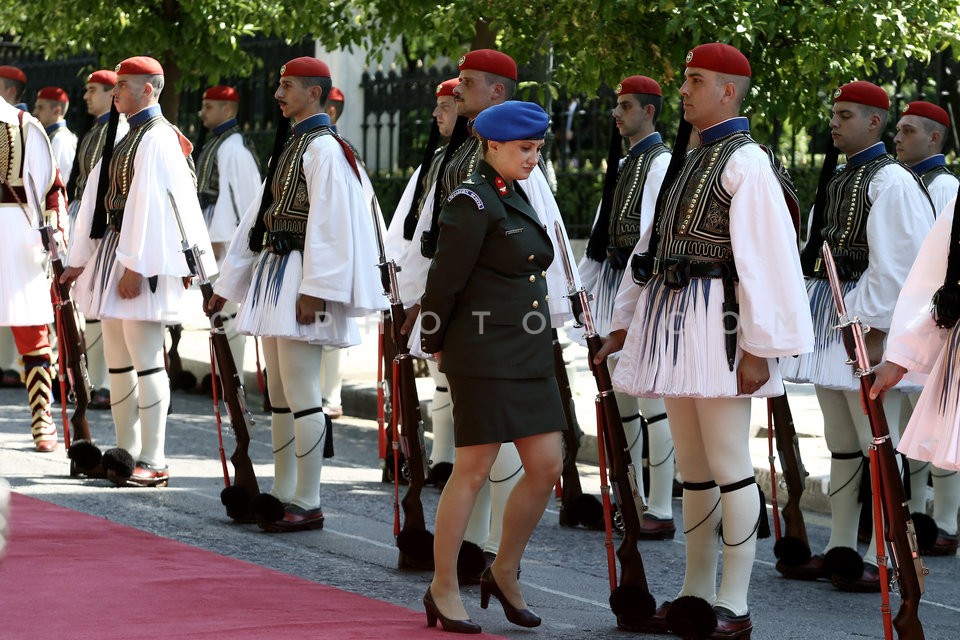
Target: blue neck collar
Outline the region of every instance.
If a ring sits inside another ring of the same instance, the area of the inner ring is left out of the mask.
[[[28,111],[29,109],[28,105],[25,103],[22,102],[15,104],[14,107],[22,111]]]
[[[308,117],[300,121],[293,125],[293,131],[294,135],[299,135],[313,130],[322,126],[326,126],[329,127],[331,123],[328,115],[324,113],[319,113]]]
[[[59,121],[54,123],[44,128],[48,136],[52,134],[59,129],[66,127],[67,122],[63,121]]]
[[[162,116],[162,113],[159,104],[155,104],[145,108],[133,115],[128,117],[127,121],[130,128],[137,127],[156,117]]]
[[[221,134],[230,128],[238,124],[236,118],[230,118],[213,129],[212,132],[215,135],[219,135]]]
[[[882,155],[886,154],[885,144],[881,141],[848,157],[848,166],[853,168],[861,166]]]
[[[96,118],[96,123],[99,124],[105,124],[108,122],[110,115],[110,111],[108,111]]]
[[[658,132],[653,132],[639,141],[630,149],[629,153],[631,157],[635,158],[657,144],[662,142],[662,138]]]
[[[711,144],[723,138],[738,132],[750,132],[749,120],[745,117],[734,117],[707,128],[700,131],[701,140],[703,144]]]
[[[945,158],[943,154],[935,154],[910,167],[916,175],[921,175],[939,166],[946,166]]]

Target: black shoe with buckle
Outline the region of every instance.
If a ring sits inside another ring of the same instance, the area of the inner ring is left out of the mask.
[[[324,524],[324,515],[321,508],[307,509],[288,502],[284,507],[283,517],[276,520],[261,520],[257,522],[261,529],[270,532],[289,532],[322,529]]]
[[[127,478],[124,486],[135,487],[156,487],[167,486],[169,481],[169,471],[166,465],[161,467],[138,461],[132,474]]]

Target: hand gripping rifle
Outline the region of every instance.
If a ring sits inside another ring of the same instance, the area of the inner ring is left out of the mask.
[[[60,279],[64,272],[64,268],[57,231],[42,215],[42,193],[37,190],[32,176],[27,176],[37,209],[37,214],[44,251],[49,254],[53,277],[51,290],[58,340],[58,350],[61,358],[59,376],[64,419],[63,423],[65,444],[69,454],[71,443],[69,424],[73,426],[75,441],[92,442],[92,437],[86,416],[90,395],[90,384],[87,369],[85,344],[80,330],[76,311],[71,296],[70,285],[61,284]],[[71,457],[70,476],[76,476],[85,471],[86,465],[78,466],[78,462]],[[75,410],[68,423],[66,416],[67,399],[75,403]],[[67,381],[71,389],[67,393]],[[90,466],[95,466],[97,460]]]
[[[426,530],[421,494],[428,472],[424,443],[423,427],[412,359],[405,336],[399,333],[406,317],[396,276],[400,269],[393,260],[387,260],[380,225],[379,207],[375,198],[370,205],[378,245],[381,282],[390,305],[391,332],[396,352],[393,361],[393,406],[400,428],[399,439],[394,429],[394,443],[393,458],[395,470],[394,532],[399,550],[398,569],[429,570],[433,568],[433,534]],[[400,473],[396,468],[399,464],[398,438],[409,476],[406,492],[401,502],[404,514],[403,525],[401,530],[398,504]]]
[[[621,565],[621,580],[617,587],[612,554],[608,553],[608,565],[611,577],[610,603],[620,628],[635,631],[654,614],[656,603],[649,591],[642,559],[638,546],[638,535],[641,524],[641,517],[646,508],[636,482],[636,473],[629,454],[629,448],[616,402],[609,371],[605,362],[598,365],[592,361],[602,346],[601,338],[596,332],[586,290],[582,287],[576,289],[573,268],[570,263],[562,227],[556,221],[555,232],[566,278],[569,298],[573,312],[575,325],[584,327],[590,366],[595,378],[598,390],[597,398],[598,434],[600,461],[604,460],[604,441],[610,454],[609,478],[623,518],[624,532],[621,544],[616,553]],[[605,517],[607,544],[611,546],[611,526],[609,517]],[[605,490],[603,496],[605,504],[610,501]],[[601,478],[606,471],[601,467]]]
[[[225,505],[228,516],[237,521],[252,521],[253,517],[249,507],[251,499],[259,495],[259,486],[249,454],[250,435],[248,430],[255,423],[246,405],[242,379],[233,358],[221,314],[215,313],[210,318],[211,327],[209,337],[212,362],[219,371],[224,400],[236,439],[236,450],[229,456],[235,471],[234,483],[231,487],[223,446],[216,376],[213,377],[214,406],[217,422],[221,463],[223,467],[225,488],[221,493],[221,502]],[[197,246],[189,244],[173,194],[168,189],[167,193],[181,238],[181,246],[191,275],[197,279],[205,307],[214,294],[212,285],[205,272],[201,258],[201,252]]]
[[[824,242],[822,248],[824,264],[838,316],[844,344],[852,365],[856,366],[856,376],[860,379],[862,401],[866,409],[873,437],[872,447],[879,473],[879,482],[873,492],[880,497],[885,523],[885,536],[891,552],[894,578],[899,585],[901,604],[893,623],[900,640],[923,640],[924,634],[918,615],[919,602],[922,595],[924,578],[930,571],[924,566],[919,553],[914,529],[883,408],[879,399],[871,400],[869,392],[875,379],[864,340],[865,328],[858,318],[848,317],[833,256],[828,243]],[[885,571],[885,561],[880,570]]]

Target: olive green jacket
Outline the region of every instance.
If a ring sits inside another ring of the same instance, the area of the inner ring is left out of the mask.
[[[554,374],[552,343],[547,296],[546,270],[555,256],[547,230],[514,184],[508,184],[486,163],[481,161],[473,175],[451,193],[440,214],[438,247],[429,270],[421,311],[421,347],[426,354],[442,351],[440,367],[443,373],[466,376],[517,379],[549,376]]]

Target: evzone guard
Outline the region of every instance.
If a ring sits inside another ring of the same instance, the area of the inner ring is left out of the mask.
[[[946,110],[927,101],[913,101],[904,107],[897,125],[897,134],[894,140],[898,159],[909,167],[920,178],[930,195],[937,217],[951,210],[960,182],[948,167],[942,151],[947,141],[950,119]],[[960,473],[932,466],[930,462],[910,459],[910,506],[921,552],[926,555],[954,555],[957,549],[957,514],[960,509]],[[919,392],[906,393],[901,409],[901,435],[906,427],[919,396]],[[933,482],[933,517],[926,515],[928,478]]]
[[[170,475],[165,456],[165,435],[170,388],[163,355],[165,324],[179,322],[185,291],[185,279],[190,276],[168,193],[176,199],[188,241],[199,246],[205,258],[207,273],[217,273],[195,190],[194,176],[189,158],[193,145],[163,116],[157,100],[164,86],[163,69],[157,60],[143,55],[126,59],[116,66],[117,82],[113,92],[115,112],[126,116],[130,132],[113,147],[106,147],[102,157],[90,173],[74,227],[63,283],[75,281],[74,294],[79,309],[86,315],[102,319],[105,355],[110,377],[111,408],[117,439],[116,447],[101,454],[94,445],[79,450],[76,442],[69,452],[79,471],[95,476],[105,476],[119,486],[167,486]]]
[[[597,334],[604,336],[610,332],[616,296],[633,252],[647,250],[653,219],[654,208],[670,159],[670,153],[655,128],[662,104],[662,93],[659,84],[650,77],[635,75],[624,79],[616,87],[617,105],[612,114],[615,126],[610,143],[617,153],[609,159],[608,171],[617,171],[612,190],[606,188],[579,270],[585,286],[592,294]],[[648,510],[642,514],[641,528],[637,535],[639,539],[668,539],[674,536],[675,528],[672,511],[672,495],[674,472],[674,447],[662,398],[638,398],[622,393],[615,393],[632,459],[639,470],[647,438],[649,465],[649,495]],[[619,358],[614,354],[606,362],[613,376]],[[621,159],[622,142],[625,138],[629,146],[627,156]],[[645,495],[642,477],[638,477],[639,489]]]
[[[254,499],[253,510],[263,530],[281,532],[323,528],[324,516],[320,501],[320,480],[324,456],[332,455],[332,422],[323,412],[318,373],[324,346],[347,347],[361,342],[355,318],[382,310],[386,306],[378,278],[375,234],[357,163],[349,146],[331,130],[329,117],[321,111],[332,84],[328,65],[312,57],[299,57],[282,66],[276,97],[282,112],[269,171],[260,196],[246,211],[232,241],[207,312],[219,312],[227,299],[241,303],[235,326],[243,334],[262,337],[271,403],[271,429],[275,467],[273,488]]]
[[[66,201],[63,184],[47,137],[40,122],[28,113],[13,106],[3,96],[15,98],[22,92],[26,77],[18,67],[0,67],[0,153],[0,208],[4,213],[3,245],[0,254],[0,298],[4,303],[0,308],[0,327],[11,327],[16,348],[24,364],[25,380],[31,413],[31,431],[35,449],[40,452],[53,452],[58,444],[57,430],[50,413],[52,393],[52,367],[48,325],[54,319],[39,227],[48,224],[63,231],[66,221]],[[39,221],[37,211],[44,219]]]
[[[751,68],[746,56],[730,45],[714,43],[698,46],[688,53],[682,94],[685,121],[697,129],[702,143],[686,156],[676,178],[664,186],[657,207],[648,251],[631,257],[631,270],[617,297],[609,340],[593,362],[623,348],[613,381],[614,389],[640,397],[664,397],[683,483],[683,513],[687,537],[684,581],[677,600],[663,603],[640,630],[663,633],[669,630],[683,637],[748,638],[752,628],[747,596],[758,534],[766,513],[755,481],[749,446],[751,398],[781,395],[784,390],[775,359],[812,350],[814,334],[807,314],[794,228],[785,195],[791,193],[790,184],[764,149],[750,138],[748,120],[737,115],[750,86]],[[723,544],[723,576],[717,589],[718,554]],[[677,139],[685,139],[685,127],[681,127]]]
[[[835,91],[830,124],[834,150],[827,154],[802,256],[808,299],[816,337],[814,352],[795,358],[781,358],[781,369],[786,380],[813,383],[824,418],[824,435],[831,454],[830,475],[831,536],[822,552],[806,557],[780,557],[776,569],[787,578],[810,580],[830,579],[837,589],[862,592],[880,591],[875,535],[862,559],[856,549],[860,506],[859,500],[862,471],[872,437],[869,423],[861,408],[859,385],[836,327],[836,315],[819,252],[823,241],[828,242],[835,257],[848,312],[872,328],[865,336],[872,361],[879,361],[899,291],[922,241],[934,222],[933,206],[920,180],[888,154],[880,139],[887,122],[889,99],[883,88],[864,80],[845,84]],[[898,441],[901,391],[886,394],[883,405],[894,443]],[[847,163],[834,169],[838,151],[846,155]]]

